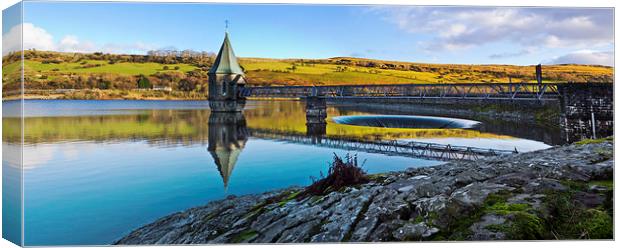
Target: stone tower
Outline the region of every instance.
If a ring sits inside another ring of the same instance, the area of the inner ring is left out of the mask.
[[[243,71],[240,66],[234,53],[227,33],[226,31],[223,43],[221,47],[214,63],[208,73],[209,79],[209,93],[208,98],[211,111],[216,112],[240,112],[243,108],[245,104],[245,99],[239,95],[240,90],[245,86],[245,80]]]
[[[223,180],[224,186],[226,189],[228,187],[228,183],[231,176],[239,155],[244,148],[249,136],[245,118],[241,112],[212,112],[209,118],[208,139],[208,150],[213,158],[219,172]]]

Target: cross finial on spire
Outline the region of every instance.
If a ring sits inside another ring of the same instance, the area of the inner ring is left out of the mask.
[[[227,32],[228,31],[229,21],[227,20],[225,20],[225,31]]]

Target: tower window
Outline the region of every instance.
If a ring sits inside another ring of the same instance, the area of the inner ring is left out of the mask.
[[[225,82],[223,82],[222,87],[222,95],[225,96],[227,95],[227,83]]]

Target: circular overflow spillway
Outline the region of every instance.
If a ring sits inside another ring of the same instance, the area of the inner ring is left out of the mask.
[[[431,129],[449,129],[453,128],[464,129],[469,129],[478,127],[481,123],[476,121],[463,119],[430,116],[388,115],[355,115],[353,116],[343,116],[333,117],[332,119],[335,123],[342,124],[360,126],[391,128]]]

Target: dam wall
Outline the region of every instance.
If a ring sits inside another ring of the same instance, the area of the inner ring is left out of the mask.
[[[558,85],[559,98],[544,98],[539,100],[525,99],[515,99],[431,98],[397,97],[386,97],[379,100],[375,97],[345,97],[327,98],[328,104],[339,106],[363,106],[387,113],[449,116],[494,119],[503,120],[525,124],[532,124],[550,127],[559,127],[558,136],[561,142],[554,141],[550,143],[569,143],[588,138],[600,138],[613,135],[613,84],[607,83],[569,83]],[[550,138],[554,140],[558,138]]]
[[[561,96],[561,107],[560,126],[564,132],[563,136],[566,141],[570,142],[587,138],[601,138],[613,135],[613,84],[567,84],[557,86]]]

